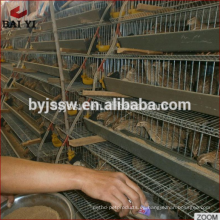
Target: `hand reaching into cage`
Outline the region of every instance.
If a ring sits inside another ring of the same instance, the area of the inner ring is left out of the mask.
[[[128,197],[132,202],[132,206],[136,208],[132,210],[133,215],[137,213],[141,205],[148,206],[147,201],[144,194],[138,186],[126,177],[123,173],[93,170],[88,168],[63,164],[53,164],[37,162],[21,159],[9,157],[1,157],[1,189],[3,194],[21,194],[44,193],[51,193],[72,190],[81,190],[91,197],[111,203],[112,207],[116,207],[114,210],[118,212],[121,217],[126,215],[129,213],[131,204],[128,201]]]
[[[83,174],[85,177],[86,181],[82,181],[81,188],[82,191],[91,197],[111,203],[112,207],[114,211],[119,212],[120,218],[129,214],[131,204],[129,203],[128,198],[132,201],[132,208],[133,206],[132,213],[137,214],[139,210],[141,205],[148,206],[148,204],[145,196],[141,189],[124,174],[118,172],[98,171],[87,169]]]

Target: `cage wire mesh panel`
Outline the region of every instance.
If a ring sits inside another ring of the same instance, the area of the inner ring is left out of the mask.
[[[174,206],[194,206],[197,210],[180,210],[178,211],[180,215],[184,213],[189,217],[193,217],[194,212],[202,211],[203,204],[207,204],[210,208],[204,212],[216,212],[218,209],[218,201],[213,199],[192,187],[182,182],[150,164],[147,163],[133,155],[123,150],[117,146],[109,143],[101,143],[94,145],[85,147],[95,155],[101,158],[117,170],[118,170],[124,173],[133,180],[143,187],[164,200],[164,204]],[[108,165],[104,164],[103,171],[107,165],[107,170],[109,165]],[[97,167],[101,166],[98,163]]]
[[[84,12],[90,11],[92,10],[105,8],[107,6],[107,2],[105,1],[91,1],[93,2],[88,2],[84,3],[68,8],[56,13],[55,16],[56,19],[58,19],[66,17],[75,15],[80,14]],[[49,19],[50,21],[50,18]]]
[[[143,19],[146,17],[150,17],[148,18],[160,16],[161,17],[165,15],[166,16],[170,14],[171,15],[176,13],[176,15],[174,19],[176,20],[176,16],[178,19],[178,13],[182,11],[184,11],[186,15],[188,11],[190,14],[190,19],[192,18],[191,16],[192,11],[194,11],[201,8],[201,9],[205,9],[209,7],[213,7],[211,6],[217,3],[213,1],[173,1],[165,2],[156,6],[160,6],[159,7],[149,11],[144,12],[137,10],[136,9],[138,5],[142,5],[140,4],[141,2],[139,1],[129,1],[126,6],[124,12],[124,18],[123,16],[121,20],[128,21],[139,19]],[[118,18],[112,18],[111,21],[114,22],[118,22]],[[151,3],[152,5],[157,4],[156,1],[153,3]],[[185,18],[184,17],[183,15],[181,19]],[[147,3],[142,3],[143,5]]]
[[[149,140],[176,152],[186,157],[189,157],[197,161],[198,165],[206,165],[207,162],[213,169],[219,169],[219,159],[218,155],[219,149],[219,118],[217,117],[191,111],[170,111],[172,110],[164,111],[153,111],[149,110],[141,111],[133,111],[117,110],[115,111],[103,111],[100,113],[93,112],[92,120],[97,121],[102,125],[109,127],[109,131],[113,130],[121,133],[121,135],[125,135],[130,138],[133,138],[141,143],[145,143],[145,140]],[[104,106],[104,102],[110,100],[105,98],[92,98],[92,101],[96,101],[99,106]],[[131,99],[126,101],[131,102]]]
[[[166,61],[162,56],[161,59],[153,58],[155,59],[142,58],[134,59],[130,58],[124,59],[119,59],[117,55],[115,58],[107,59],[103,66],[105,73],[105,77],[111,77],[112,73],[119,72],[121,80],[126,81],[139,83],[169,88],[200,93],[214,95],[219,95],[219,62],[211,62],[207,57],[207,61],[192,61],[183,56],[181,60],[176,60],[171,57],[173,56],[167,56]]]
[[[79,191],[73,191],[69,192],[65,192],[64,194],[71,202],[77,209],[82,215],[85,219],[119,219],[119,217],[112,211],[101,209],[96,210],[95,208],[100,206],[104,206],[106,204],[102,203],[104,202],[98,201],[89,197],[83,193]]]
[[[5,156],[18,157],[18,156],[8,143],[4,136],[4,135],[1,134],[1,156]]]

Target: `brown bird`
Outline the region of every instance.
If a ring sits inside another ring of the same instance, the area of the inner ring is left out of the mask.
[[[11,131],[11,129],[9,125],[7,123],[5,126],[6,131],[9,132]]]
[[[174,134],[174,135],[179,137],[180,136],[182,140],[186,139],[186,131],[180,127],[166,122],[163,122],[163,127],[165,131],[166,129],[168,133],[169,132],[173,134]]]
[[[153,141],[156,143],[160,144],[167,147],[171,149],[173,148],[175,149],[178,147],[184,147],[184,140],[180,138],[180,140],[179,141],[179,137],[177,135],[173,135],[172,132],[168,132],[167,130],[162,128],[159,124],[157,125],[156,126],[153,122],[152,124],[148,121],[142,121],[137,124],[137,127],[144,127]],[[178,142],[180,141],[180,143]]]
[[[97,115],[97,120],[104,120],[104,121],[108,119],[112,114],[112,112],[108,111],[104,112],[102,112]]]
[[[116,123],[112,126],[113,130],[117,131],[126,130],[130,130],[130,127],[133,127],[135,123],[132,119],[128,120],[126,120],[123,118],[117,123]]]
[[[195,204],[196,203],[198,202],[199,198],[199,192],[197,192],[197,191],[193,189],[187,188],[187,199]]]
[[[29,62],[36,63],[38,63],[38,60],[37,59],[33,59]]]
[[[43,118],[41,117],[36,120],[36,121],[39,126],[43,121]]]
[[[138,75],[137,71],[133,68],[131,69],[127,72],[126,77],[122,80],[124,81],[128,81],[142,83],[142,77],[143,76]],[[144,82],[146,80],[144,79],[143,79]]]
[[[200,147],[200,135],[199,133],[195,133],[195,139],[194,136],[194,132],[191,132],[188,137],[188,142],[187,140],[188,146],[188,147],[191,151],[194,157],[198,156],[198,152],[199,153],[201,154],[205,152],[208,146],[209,138],[205,135],[204,134],[202,140],[201,145]],[[193,139],[194,137],[194,141],[193,143]]]
[[[99,159],[98,166],[97,164],[96,170],[104,171],[108,171],[115,172],[116,170],[110,165],[106,163],[107,162],[101,159]]]
[[[68,66],[67,62],[63,59],[62,58],[62,63],[63,69],[68,69]]]
[[[141,171],[145,170],[147,167],[145,162],[141,160],[136,157],[133,157],[132,160],[132,164],[135,169]]]
[[[58,67],[58,62],[57,61],[51,66],[55,67]]]
[[[38,83],[36,82],[34,82],[30,87],[33,91],[36,87]]]
[[[109,126],[113,124],[114,122],[115,124],[115,122],[118,118],[118,116],[116,115],[111,115],[111,116],[107,118],[104,122],[104,126]]]
[[[198,18],[194,17],[188,20],[187,21],[186,25],[189,26],[190,30],[207,29],[207,25],[203,24],[201,26],[201,23]]]
[[[40,56],[38,59],[39,60],[39,64],[45,64],[45,59],[44,58]]]
[[[61,99],[62,95],[61,97],[61,94],[60,94],[53,98],[53,101],[59,101],[57,100]]]
[[[219,152],[215,151],[210,152],[205,154],[200,155],[197,159],[198,166],[199,164],[200,166],[208,163],[211,164],[212,167],[218,169],[219,171]]]
[[[21,105],[17,107],[17,110],[18,112],[23,110],[24,106],[25,105]]]
[[[201,78],[200,79],[198,83],[198,88],[197,92],[201,93],[208,94],[216,95],[218,92],[218,82],[214,77],[213,79],[213,83],[212,81],[212,77],[210,76],[206,76],[205,81],[204,83],[204,79],[203,77]],[[211,85],[212,83],[212,89],[210,93]],[[204,86],[204,90],[203,88]]]
[[[79,68],[79,65],[77,64],[73,64],[70,70],[70,71],[74,71],[75,69]]]

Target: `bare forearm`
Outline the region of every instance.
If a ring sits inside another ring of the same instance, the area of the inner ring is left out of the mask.
[[[50,164],[19,159],[8,157],[1,157],[1,187],[2,193],[10,193],[14,194],[27,193],[37,193],[56,192],[69,190],[74,189],[80,189],[82,179],[84,175],[88,169],[81,167],[62,164]]]

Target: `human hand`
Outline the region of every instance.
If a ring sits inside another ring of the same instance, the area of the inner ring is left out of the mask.
[[[128,215],[132,205],[132,212],[134,215],[138,213],[141,205],[148,206],[147,200],[144,194],[141,189],[124,174],[118,172],[98,171],[87,169],[82,173],[81,186],[81,190],[89,196],[91,197],[111,203],[114,211],[119,212],[119,216],[122,217]],[[128,199],[132,201],[132,204],[129,203]]]
[[[1,196],[1,203],[2,203],[7,200],[7,206],[9,209],[12,205],[14,201],[14,196],[13,195],[3,194]]]

